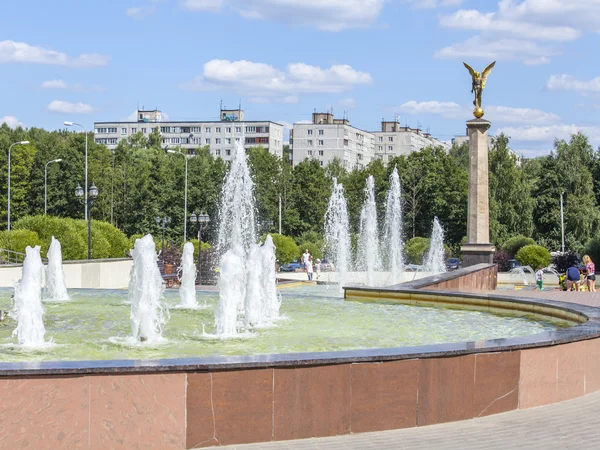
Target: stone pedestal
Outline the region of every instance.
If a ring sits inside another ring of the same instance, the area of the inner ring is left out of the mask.
[[[491,125],[489,121],[482,119],[475,119],[467,122],[467,127],[469,138],[469,174],[467,242],[462,248],[464,267],[482,263],[492,263],[494,248],[490,243],[489,228],[489,192],[488,161],[489,148],[488,143],[488,131]]]

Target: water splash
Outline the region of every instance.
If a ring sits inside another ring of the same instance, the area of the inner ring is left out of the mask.
[[[220,263],[218,286],[219,290],[219,301],[215,313],[215,326],[217,335],[223,337],[237,336],[238,332],[238,314],[239,296],[245,297],[246,284],[245,280],[246,276],[243,256],[241,256],[242,250],[239,246],[227,251],[221,258]]]
[[[131,313],[130,317],[133,336],[134,340],[151,343],[155,343],[162,340],[162,330],[167,321],[167,314],[162,303],[163,281],[157,263],[157,257],[154,240],[150,234],[136,240],[134,248],[131,252],[133,259],[133,265],[131,271],[129,287],[129,299],[131,303]]]
[[[180,302],[179,306],[183,308],[192,308],[190,309],[198,308],[198,304],[196,298],[196,291],[195,287],[196,275],[196,266],[194,263],[194,246],[190,241],[184,245],[180,270],[181,272],[181,285],[179,291]]]
[[[401,200],[401,186],[397,167],[395,167],[390,177],[390,187],[387,194],[386,201],[386,212],[384,229],[385,235],[383,250],[387,257],[388,265],[391,275],[391,280],[392,284],[397,284],[400,280],[400,274],[404,268],[404,263],[403,252],[404,248],[403,235],[403,218]]]
[[[432,235],[430,241],[430,247],[425,260],[425,271],[431,272],[437,274],[446,272],[445,261],[444,235],[444,231],[437,217],[434,217]]]
[[[64,273],[62,265],[62,255],[60,242],[52,236],[51,240],[51,244],[47,254],[48,261],[48,265],[46,269],[46,284],[44,292],[44,301],[56,301],[58,302],[70,300],[66,286]]]
[[[17,326],[13,332],[12,335],[17,337],[17,344],[28,347],[40,347],[47,344],[44,340],[46,330],[44,325],[43,318],[44,311],[41,299],[42,279],[43,265],[40,254],[40,245],[33,248],[28,246],[26,249],[26,256],[23,263],[22,274],[21,280],[17,283],[14,293],[13,307],[10,316],[17,321]]]
[[[337,183],[337,179],[334,178],[333,190],[325,217],[325,253],[328,259],[334,264],[339,276],[339,282],[340,292],[347,281],[347,274],[350,269],[349,259],[350,257],[350,239],[349,224],[347,206],[343,185]]]
[[[262,262],[261,267],[262,271],[261,278],[262,295],[261,296],[263,303],[263,319],[270,323],[278,319],[280,315],[281,297],[277,295],[276,266],[276,247],[271,236],[272,235],[268,235],[261,249],[261,254]]]
[[[359,251],[359,266],[367,272],[367,285],[374,286],[374,278],[375,272],[379,270],[381,263],[379,251],[379,235],[376,205],[374,191],[374,180],[373,176],[369,176],[366,181],[365,194],[365,200],[361,211],[360,218]]]

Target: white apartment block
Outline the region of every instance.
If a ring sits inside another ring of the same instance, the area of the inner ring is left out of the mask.
[[[374,138],[372,134],[351,126],[348,120],[342,119],[335,119],[331,113],[314,113],[312,123],[295,123],[290,134],[290,144],[293,156],[293,167],[308,158],[313,158],[319,161],[322,166],[326,166],[336,157],[347,170],[360,169],[370,163],[374,157]]]
[[[360,169],[376,158],[381,159],[385,164],[395,157],[408,154],[430,146],[442,146],[447,152],[451,146],[434,138],[429,133],[422,133],[421,130],[402,127],[396,122],[382,122],[382,131],[372,132],[364,131],[351,126],[347,119],[335,119],[331,113],[318,113],[314,112],[312,123],[295,123],[290,135],[290,144],[292,148],[294,166],[308,158],[316,158],[324,167],[335,158],[339,159],[347,170]]]
[[[220,110],[220,121],[162,121],[161,112],[157,110],[149,111],[137,110],[137,122],[96,122],[94,126],[96,143],[105,145],[112,150],[117,146],[119,142],[137,133],[150,135],[157,126],[162,138],[163,147],[180,147],[184,149],[195,149],[199,147],[209,146],[212,155],[227,160],[231,159],[233,149],[237,142],[241,142],[246,149],[261,146],[273,154],[282,157],[283,153],[283,125],[269,121],[244,121],[244,110]]]

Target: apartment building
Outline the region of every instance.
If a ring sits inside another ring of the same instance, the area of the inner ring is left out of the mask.
[[[451,145],[432,137],[429,133],[424,133],[420,130],[402,126],[397,122],[390,122],[382,121],[381,131],[371,132],[365,131],[352,126],[347,119],[335,119],[332,113],[318,113],[314,112],[311,123],[295,123],[290,134],[290,144],[292,148],[294,166],[298,164],[307,158],[316,158],[324,167],[335,158],[339,159],[347,170],[360,169],[376,158],[381,159],[385,164],[395,157],[408,154],[430,146],[441,146],[447,151]]]
[[[347,170],[360,169],[370,163],[375,156],[374,151],[374,136],[370,133],[351,126],[347,119],[335,119],[332,113],[316,113],[312,115],[312,123],[295,123],[290,133],[290,144],[293,156],[292,161],[294,166],[308,158],[313,158],[318,160],[322,166],[326,166],[335,158],[339,159]]]
[[[126,139],[137,133],[148,135],[157,127],[162,137],[163,147],[180,147],[186,149],[193,149],[205,146],[210,146],[211,153],[216,157],[220,157],[226,160],[230,160],[233,149],[237,142],[242,142],[245,148],[261,146],[273,154],[282,157],[283,151],[283,125],[269,121],[246,121],[244,117],[244,111],[240,109],[230,110],[220,108],[220,121],[163,121],[161,110],[137,110],[135,122],[96,122],[94,126],[96,143],[105,145],[112,150],[116,147],[121,140]]]

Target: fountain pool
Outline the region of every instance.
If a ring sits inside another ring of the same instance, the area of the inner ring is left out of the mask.
[[[261,328],[233,339],[222,339],[215,337],[214,312],[218,302],[218,292],[197,292],[199,303],[208,305],[203,309],[177,309],[179,298],[177,291],[166,291],[165,304],[170,309],[170,318],[162,333],[164,340],[157,343],[136,343],[125,338],[131,335],[127,291],[105,290],[70,290],[72,302],[45,304],[46,339],[51,339],[55,345],[40,349],[24,349],[17,346],[11,334],[15,324],[12,320],[5,327],[0,326],[0,362],[34,361],[183,358],[188,357],[247,355],[334,351],[379,348],[390,348],[498,338],[509,338],[535,334],[573,325],[563,321],[548,322],[507,315],[493,315],[485,312],[414,306],[344,302],[336,288],[324,286],[308,286],[281,290],[282,297],[281,317],[274,327]],[[0,290],[0,309],[9,309],[11,290]]]

